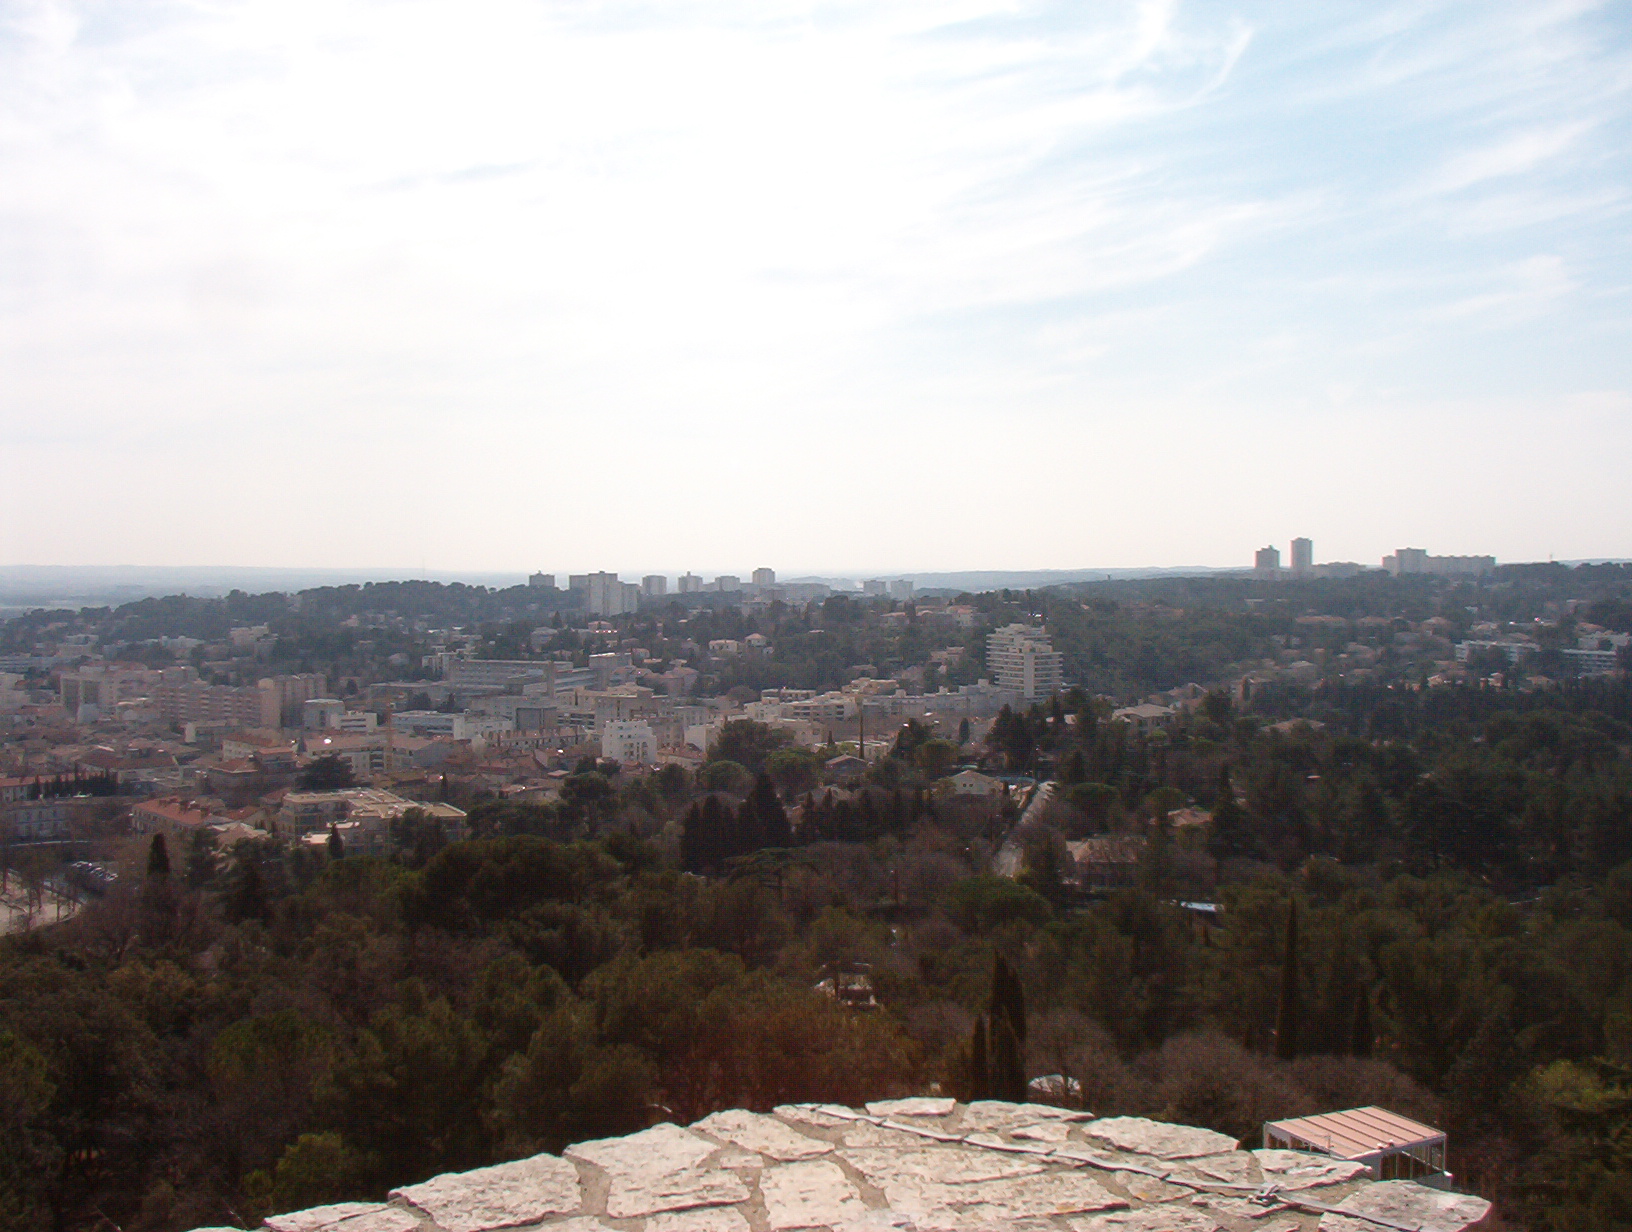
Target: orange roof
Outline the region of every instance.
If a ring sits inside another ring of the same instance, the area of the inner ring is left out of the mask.
[[[1348,1160],[1359,1160],[1390,1150],[1444,1140],[1444,1132],[1374,1106],[1267,1123],[1266,1131],[1299,1140],[1336,1157]]]

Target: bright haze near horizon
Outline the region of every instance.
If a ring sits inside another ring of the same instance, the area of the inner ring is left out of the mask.
[[[0,425],[6,436],[0,563],[305,566],[829,572],[1250,563],[1253,548],[1308,534],[1318,559],[1376,562],[1399,545],[1517,560],[1632,555],[1632,226],[1632,19],[1623,5],[1490,0],[1473,3],[696,3],[0,2]]]

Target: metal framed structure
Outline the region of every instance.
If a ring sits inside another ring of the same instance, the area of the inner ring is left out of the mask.
[[[1448,1186],[1452,1178],[1446,1167],[1446,1133],[1373,1105],[1366,1107],[1265,1123],[1263,1133],[1264,1147],[1310,1151],[1365,1165],[1375,1180],[1411,1179]]]

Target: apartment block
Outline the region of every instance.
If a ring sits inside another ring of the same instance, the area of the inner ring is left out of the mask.
[[[997,687],[1016,690],[1025,701],[1033,701],[1051,696],[1063,687],[1063,655],[1053,649],[1050,638],[1042,628],[1015,623],[998,629],[987,636],[987,666]]]

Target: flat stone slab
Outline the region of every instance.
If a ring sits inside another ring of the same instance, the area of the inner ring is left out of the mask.
[[[1139,1173],[1118,1170],[1115,1174],[1115,1181],[1134,1198],[1145,1203],[1158,1203],[1189,1196],[1194,1190]]]
[[[789,1229],[826,1226],[866,1217],[870,1213],[856,1187],[837,1164],[826,1159],[779,1164],[768,1168],[761,1174],[760,1187],[771,1232],[784,1232]]]
[[[728,1205],[748,1200],[750,1193],[748,1186],[736,1173],[722,1169],[693,1168],[670,1172],[656,1171],[646,1174],[613,1174],[605,1212],[611,1218],[623,1219],[699,1207]]]
[[[1410,1181],[1386,1181],[1368,1184],[1339,1203],[1338,1210],[1380,1217],[1428,1232],[1458,1232],[1481,1219],[1489,1212],[1490,1203],[1478,1197],[1441,1191]],[[1362,1219],[1329,1213],[1322,1216],[1319,1226],[1320,1232],[1382,1232],[1378,1225]]]
[[[965,1184],[1034,1174],[1043,1171],[1042,1165],[1030,1157],[957,1145],[929,1145],[905,1149],[843,1149],[838,1155],[858,1170],[869,1182],[882,1188],[892,1181],[930,1182],[945,1184]]]
[[[1166,1159],[1189,1159],[1234,1152],[1237,1146],[1236,1140],[1227,1135],[1203,1128],[1169,1124],[1138,1117],[1116,1117],[1093,1120],[1083,1127],[1086,1136],[1104,1141],[1121,1150]]]
[[[839,1138],[846,1147],[897,1147],[906,1149],[934,1143],[932,1139],[901,1129],[873,1125],[864,1121],[845,1127]]]
[[[379,1203],[357,1202],[346,1202],[312,1208],[302,1211],[270,1216],[264,1222],[264,1226],[274,1232],[314,1232],[318,1229],[330,1227],[345,1220],[374,1213],[391,1208]]]
[[[1172,1174],[1180,1179],[1192,1179],[1237,1184],[1262,1184],[1258,1162],[1253,1153],[1242,1151],[1233,1151],[1225,1154],[1200,1157],[1186,1160],[1172,1169]]]
[[[1053,1120],[1031,1125],[1024,1125],[1011,1131],[1011,1137],[1020,1140],[1054,1144],[1070,1141],[1071,1125],[1065,1121]]]
[[[919,1229],[964,1229],[1007,1224],[1024,1219],[1044,1219],[1057,1215],[1124,1208],[1129,1203],[1090,1177],[1078,1172],[1056,1172],[963,1184],[947,1184],[907,1179],[893,1180],[882,1186],[891,1210],[909,1215]]]
[[[912,1097],[882,1101],[871,1102],[866,1105],[867,1112],[877,1116],[912,1117],[943,1117],[951,1115],[955,1111],[956,1102],[953,1098]]]
[[[801,1133],[774,1117],[738,1110],[730,1110],[716,1113],[693,1124],[691,1129],[722,1139],[744,1150],[785,1162],[811,1157],[833,1151],[833,1144]]]
[[[1039,1104],[1019,1104],[1003,1101],[974,1101],[966,1106],[960,1123],[965,1131],[986,1131],[1009,1132],[1021,1127],[1034,1125],[1047,1121],[1090,1121],[1093,1117],[1088,1113]]]
[[[1220,1232],[1220,1225],[1204,1211],[1176,1206],[1164,1206],[1068,1220],[1072,1232]]]
[[[623,1137],[587,1141],[569,1146],[563,1154],[568,1159],[595,1165],[614,1175],[640,1175],[647,1176],[696,1168],[719,1148],[716,1144],[671,1123],[664,1123]]]
[[[722,1206],[655,1215],[645,1221],[645,1232],[749,1232],[749,1222],[737,1208],[730,1206]]]
[[[1316,1153],[1267,1148],[1255,1150],[1251,1153],[1258,1161],[1265,1181],[1277,1184],[1287,1190],[1299,1190],[1350,1182],[1366,1176],[1368,1170],[1364,1164],[1334,1158]]]
[[[460,1174],[443,1174],[423,1183],[392,1191],[390,1196],[405,1201],[426,1214],[446,1232],[480,1232],[538,1222],[551,1215],[578,1213],[582,1200],[577,1171],[567,1160],[543,1154]]]

